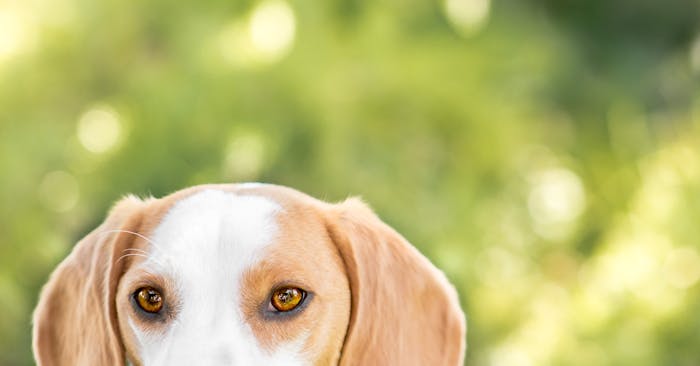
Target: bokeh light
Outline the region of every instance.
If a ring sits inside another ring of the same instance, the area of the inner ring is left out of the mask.
[[[690,48],[690,53],[689,51],[690,58],[690,62],[695,73],[700,73],[700,35],[698,35],[695,39]]]
[[[673,286],[682,289],[688,288],[696,284],[700,278],[700,256],[694,248],[678,248],[670,252],[666,258],[664,265],[664,272],[666,281]]]
[[[114,202],[128,193],[158,197],[197,183],[256,181],[288,185],[330,202],[361,195],[380,216],[438,265],[455,285],[468,318],[468,366],[568,365],[695,365],[700,357],[700,224],[700,34],[700,2],[681,0],[653,1],[587,0],[585,6],[554,1],[455,0],[396,2],[257,0],[238,2],[218,0],[183,3],[55,0],[0,0],[0,238],[0,308],[8,315],[0,317],[0,365],[31,365],[31,312],[42,284],[79,239],[96,227]]]
[[[113,148],[119,140],[121,131],[121,123],[118,115],[114,109],[106,105],[99,105],[88,110],[80,117],[77,127],[77,133],[79,140],[85,149],[93,153],[103,153]]]
[[[487,24],[490,13],[491,0],[444,0],[444,7],[447,17],[457,32],[465,36],[473,35],[479,31]]]
[[[529,195],[528,204],[531,216],[535,224],[536,232],[546,238],[555,239],[565,238],[570,232],[575,221],[581,214],[585,206],[585,194],[582,183],[576,174],[564,168],[559,168],[537,172],[532,178],[533,187]]]
[[[268,57],[273,58],[278,58],[286,52],[292,44],[294,40],[295,30],[295,20],[293,12],[286,2],[279,0],[271,0],[260,4],[253,12],[251,16],[249,29],[251,42],[255,48]]]
[[[290,50],[294,43],[296,30],[296,22],[293,10],[285,0],[266,0],[254,7],[249,14],[234,20],[223,28],[219,36],[219,48],[225,61],[233,65],[248,67],[273,63],[282,59]]]
[[[235,136],[227,145],[224,155],[224,166],[223,170],[226,172],[227,178],[233,181],[257,181],[264,166],[266,155],[266,146],[265,141],[259,134],[252,132],[245,132]]]
[[[46,174],[40,182],[38,196],[47,208],[59,212],[63,212],[71,210],[77,204],[79,197],[79,188],[78,183],[74,176],[67,172],[63,171],[54,171]]]
[[[36,21],[33,16],[17,6],[12,6],[12,2],[7,4],[0,4],[0,62],[4,61],[33,47],[37,36],[35,26]]]

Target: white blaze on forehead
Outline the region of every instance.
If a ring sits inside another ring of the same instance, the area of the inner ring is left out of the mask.
[[[174,320],[168,321],[165,334],[150,334],[133,326],[140,345],[141,357],[145,365],[209,364],[214,365],[244,364],[249,365],[303,365],[300,352],[302,340],[282,345],[270,352],[262,349],[242,315],[240,307],[241,279],[243,273],[259,261],[265,247],[272,243],[278,230],[275,217],[281,208],[278,204],[264,197],[212,190],[205,190],[192,195],[175,204],[154,232],[148,260],[142,263],[146,270],[168,278],[175,284],[178,293],[169,295],[178,299]],[[170,297],[165,293],[166,304]]]
[[[279,205],[269,199],[258,196],[240,196],[233,193],[213,190],[206,190],[188,197],[174,205],[154,233],[153,240],[158,246],[153,254],[166,266],[179,272],[190,269],[199,274],[216,263],[226,264],[224,270],[247,265],[252,265],[264,247],[270,244],[277,231],[275,215],[281,209]]]

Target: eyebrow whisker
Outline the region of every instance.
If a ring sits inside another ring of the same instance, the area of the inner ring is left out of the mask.
[[[149,259],[149,257],[143,254],[137,253],[126,253],[119,257],[115,263],[119,263],[124,258],[133,256],[147,258],[145,259]]]
[[[145,258],[145,259],[153,261],[153,262],[162,267],[166,267],[161,262],[151,257],[147,251],[141,249],[135,248],[127,248],[122,251],[124,254],[117,259],[117,263],[122,259],[129,256],[136,256]]]
[[[147,237],[139,233],[127,230],[117,229],[110,229],[112,230],[107,230],[101,233],[100,235],[104,235],[112,233],[125,233],[134,235],[145,240],[156,247],[158,247],[158,246],[154,241]]]
[[[153,240],[137,232],[127,230],[119,229],[112,229],[101,232],[99,235],[105,235],[115,233],[123,233],[130,234],[136,236],[145,240],[150,244],[157,250],[158,250],[164,254],[166,254],[166,250],[165,252],[160,245]],[[145,255],[146,254],[148,253],[144,251]],[[130,249],[134,249],[136,248],[132,248]]]
[[[128,248],[123,250],[124,252],[128,251],[132,251],[137,252],[143,254],[148,254],[148,252],[142,249],[134,248]]]

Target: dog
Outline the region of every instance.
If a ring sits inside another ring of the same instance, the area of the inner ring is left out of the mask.
[[[114,206],[103,223],[79,242],[52,274],[42,290],[33,319],[33,350],[37,365],[344,365],[462,365],[466,349],[466,321],[455,290],[446,277],[400,235],[383,222],[360,199],[352,198],[337,204],[326,203],[289,188],[267,184],[249,183],[195,186],[159,199],[127,196]]]

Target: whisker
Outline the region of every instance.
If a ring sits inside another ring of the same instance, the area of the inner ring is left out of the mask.
[[[123,255],[119,257],[115,263],[118,263],[123,259],[127,257],[135,256],[138,257],[142,257],[146,259],[149,259],[149,257],[143,254],[137,253],[126,253],[128,254],[123,254]]]
[[[153,240],[139,233],[127,230],[117,229],[113,229],[107,230],[98,235],[104,235],[114,233],[123,233],[130,234],[136,236],[145,240],[150,244],[157,250],[166,255],[166,252]],[[143,256],[143,257],[151,260],[155,263],[162,267],[166,267],[159,261],[157,261],[150,256],[148,256],[148,252],[144,250],[136,248],[128,248],[123,251],[125,252],[132,251],[134,252],[123,255],[117,261],[121,260],[124,256]]]
[[[103,235],[111,233],[125,233],[134,235],[145,240],[152,245],[152,246],[161,251],[164,252],[159,244],[157,243],[153,240],[139,233],[131,231],[119,229],[113,229],[105,231],[100,234]]]
[[[148,254],[148,252],[144,250],[136,248],[128,248],[123,250],[124,252],[128,251],[132,251],[137,252],[144,254]]]
[[[155,242],[147,237],[139,233],[131,231],[119,229],[110,229],[112,230],[107,230],[101,233],[101,235],[103,235],[111,233],[126,233],[134,235],[143,239],[155,246],[157,246]]]

